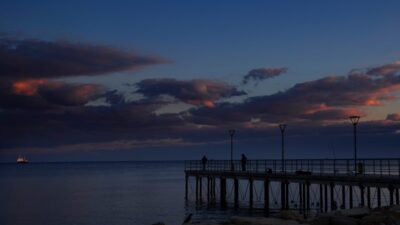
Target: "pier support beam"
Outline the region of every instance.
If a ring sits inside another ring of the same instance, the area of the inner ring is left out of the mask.
[[[303,213],[304,208],[303,205],[304,200],[303,197],[303,183],[299,183],[299,189],[298,187],[299,191],[299,209],[300,213]]]
[[[361,200],[360,205],[362,207],[366,206],[365,205],[365,188],[363,184],[361,184],[359,185],[360,191],[360,202]]]
[[[226,205],[226,179],[225,177],[221,177],[220,180],[220,199],[221,205],[222,207],[226,207],[227,203]]]
[[[353,208],[353,188],[350,184],[349,187],[349,208]]]
[[[328,212],[328,190],[327,186],[329,185],[325,184],[324,185],[324,203],[325,207],[324,208],[325,212]]]
[[[212,197],[214,203],[216,200],[216,178],[214,178],[216,177],[212,178]]]
[[[234,205],[237,209],[239,206],[239,180],[236,178],[234,178]]]
[[[345,209],[346,207],[346,192],[345,190],[346,186],[344,185],[343,184],[341,188],[342,194],[342,200],[341,209]]]
[[[185,200],[188,200],[188,175],[185,175]]]
[[[249,180],[249,207],[252,208],[253,208],[253,188],[254,190],[253,184],[253,180],[251,177]]]
[[[305,215],[307,215],[310,210],[310,183],[308,181],[305,183],[306,193],[306,210]]]
[[[202,191],[203,193],[202,186],[203,188],[202,181],[203,179],[202,178],[204,177],[200,176],[199,179],[199,199],[201,203],[202,201]]]
[[[264,207],[265,213],[268,217],[270,212],[269,205],[269,182],[268,178],[265,178],[264,181]]]
[[[334,196],[334,190],[335,186],[334,183],[330,183],[330,207],[331,211],[332,211],[336,210]]]
[[[199,176],[196,176],[196,184],[195,191],[196,193],[195,192],[196,196],[196,203],[199,199]]]
[[[376,188],[377,192],[377,203],[378,207],[381,207],[381,192],[380,187],[378,187]]]
[[[400,203],[400,197],[399,192],[399,188],[396,188],[396,204],[399,205]]]
[[[390,206],[393,206],[394,204],[394,197],[393,199],[394,195],[394,187],[391,185],[388,187],[389,193]]]
[[[289,209],[289,183],[286,179],[285,184],[285,208],[286,210]]]
[[[368,186],[367,189],[367,207],[370,208],[371,208],[371,193],[370,186]]]
[[[281,209],[284,210],[285,208],[285,183],[283,180],[281,183]]]
[[[214,177],[210,177],[210,199],[211,203],[214,203],[215,201],[215,189],[214,182],[215,184],[215,179]]]
[[[211,186],[210,188],[211,182],[210,181],[211,179],[208,175],[207,180],[207,203],[210,203],[210,196]]]
[[[324,203],[323,198],[323,184],[319,184],[319,194],[320,196],[319,209],[322,214],[323,211],[323,201]]]

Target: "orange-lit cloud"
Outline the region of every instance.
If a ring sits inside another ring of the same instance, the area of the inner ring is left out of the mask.
[[[106,89],[102,85],[86,84],[80,84],[68,83],[43,79],[30,79],[24,80],[12,81],[8,83],[1,83],[0,100],[0,107],[5,108],[17,108],[24,109],[22,108],[41,109],[52,108],[60,106],[74,106],[83,105],[90,101],[101,97],[106,93]]]
[[[180,101],[197,106],[214,107],[216,101],[225,98],[236,96],[245,95],[245,92],[239,91],[236,87],[223,82],[216,81],[212,80],[192,80],[184,81],[186,80],[166,79],[147,79],[139,82],[135,85],[139,88],[135,93],[140,93],[147,97],[152,97],[164,95],[169,95]]]
[[[25,95],[30,96],[35,95],[37,94],[37,90],[39,86],[47,82],[47,80],[39,79],[35,80],[27,80],[17,81],[13,82],[12,87],[13,85],[13,92],[18,95]]]

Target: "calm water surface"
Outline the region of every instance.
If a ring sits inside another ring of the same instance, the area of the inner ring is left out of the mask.
[[[180,224],[185,215],[183,163],[158,163],[119,162],[114,163],[34,163],[21,165],[13,164],[4,164],[0,166],[0,225],[22,225],[35,224],[39,225],[108,224],[118,225],[127,224],[151,224],[157,221],[164,221],[170,224]]]
[[[0,225],[126,225],[130,224],[141,225],[149,225],[162,220],[168,225],[181,224],[186,215],[194,213],[194,220],[207,219],[213,219],[222,220],[230,216],[233,212],[220,210],[216,208],[212,209],[195,207],[193,203],[187,203],[184,199],[184,162],[115,162],[91,163],[45,163],[15,164],[0,164]]]

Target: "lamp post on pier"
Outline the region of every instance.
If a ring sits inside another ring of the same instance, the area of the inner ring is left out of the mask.
[[[352,124],[353,124],[353,128],[354,144],[354,169],[356,175],[357,173],[357,134],[356,136],[357,129],[357,125],[360,119],[360,116],[350,116],[349,118]]]
[[[229,132],[231,144],[230,153],[230,160],[231,168],[232,172],[234,170],[233,157],[233,137],[235,133],[235,130],[233,129],[231,129],[227,132]]]
[[[286,171],[285,170],[285,165],[284,150],[284,133],[286,128],[286,124],[279,124],[279,126],[281,133],[281,147],[282,163],[282,172]]]

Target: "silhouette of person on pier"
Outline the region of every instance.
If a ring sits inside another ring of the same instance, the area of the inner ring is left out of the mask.
[[[243,154],[242,153],[241,158],[242,171],[246,171],[247,157]]]
[[[203,170],[206,170],[206,165],[208,160],[205,154],[204,157],[203,155],[201,162],[202,160],[202,164]]]

